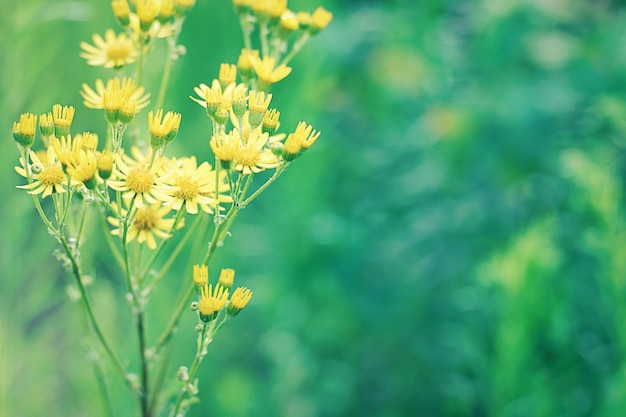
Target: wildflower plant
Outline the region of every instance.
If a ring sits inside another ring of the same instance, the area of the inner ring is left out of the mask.
[[[224,266],[214,280],[209,272],[215,252],[224,242],[239,212],[251,203],[318,139],[320,133],[302,121],[291,131],[281,132],[280,111],[272,106],[271,86],[291,74],[289,63],[306,42],[329,23],[333,15],[320,7],[312,13],[290,11],[285,0],[232,0],[241,24],[244,46],[236,63],[222,63],[215,79],[200,81],[190,97],[203,108],[206,118],[206,154],[186,156],[169,156],[168,145],[177,138],[184,115],[163,106],[172,66],[184,53],[185,48],[177,42],[187,15],[193,12],[194,0],[113,0],[110,5],[120,27],[92,37],[93,43],[80,42],[81,54],[88,64],[116,70],[112,78],[83,83],[81,93],[86,108],[102,112],[104,128],[95,125],[93,132],[72,133],[71,129],[75,115],[81,114],[74,106],[55,104],[47,114],[23,113],[13,125],[12,134],[21,155],[15,170],[24,180],[18,187],[31,194],[37,211],[47,229],[60,245],[61,257],[73,278],[90,330],[108,360],[134,396],[141,416],[184,416],[197,399],[200,387],[196,374],[211,341],[229,319],[239,314],[253,298],[252,289],[234,286],[235,270]],[[80,254],[83,244],[105,244],[117,265],[116,278],[125,284],[139,342],[137,363],[118,357],[118,351],[104,332],[90,298]],[[168,275],[175,260],[189,252],[193,269],[185,272],[182,294],[156,341],[150,342],[145,335],[149,319],[146,308],[157,286]],[[196,354],[173,375],[169,390],[154,370],[167,369],[163,363],[182,315],[190,306],[197,316]],[[168,54],[155,102],[151,107],[152,90],[142,84],[143,63],[159,41],[167,44]],[[86,218],[99,217],[106,226],[103,238],[86,239]],[[100,385],[104,402],[109,401],[106,382]],[[204,248],[200,253],[186,248]],[[107,406],[110,416],[114,407]]]

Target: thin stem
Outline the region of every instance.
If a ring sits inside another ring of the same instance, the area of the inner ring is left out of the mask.
[[[148,293],[151,293],[165,275],[172,265],[183,248],[194,233],[193,233],[202,220],[202,216],[197,216],[197,219],[180,241],[175,249],[171,253],[167,261],[159,269],[159,273],[155,277],[148,287]],[[149,266],[144,273],[144,277],[147,276],[150,270],[151,266]]]
[[[241,13],[240,18],[240,25],[242,29],[244,43],[245,49],[250,50],[252,50],[251,36],[252,30],[252,25],[249,24],[246,19],[246,15]]]
[[[263,59],[264,58],[269,56],[268,33],[269,34],[268,24],[265,20],[265,22],[259,22],[259,34],[261,46],[261,51]]]
[[[280,63],[280,65],[285,65],[289,63],[300,50],[306,42],[310,39],[310,35],[308,31],[305,31],[300,38],[298,38],[292,47],[289,53],[284,57]]]
[[[84,227],[87,209],[88,202],[86,198],[85,198],[83,202],[83,204],[79,226],[76,238],[76,245],[78,248],[80,241],[80,240],[82,233]]]
[[[130,386],[130,382],[127,378],[126,372],[120,360],[104,335],[99,325],[94,313],[85,288],[83,282],[81,273],[77,261],[68,244],[65,238],[61,236],[60,241],[62,246],[71,263],[73,275],[77,284],[89,321],[105,351],[126,383]]]
[[[161,243],[154,253],[147,265],[145,271],[141,276],[144,280],[152,267],[160,255],[167,243],[169,239],[165,239]],[[182,207],[178,212],[173,223],[171,228],[168,233],[170,236],[176,229],[185,212],[185,211]],[[182,241],[186,241],[184,237]],[[189,231],[186,233],[188,234],[191,232]]]
[[[284,164],[279,166],[271,177],[249,197],[240,203],[241,208],[245,207],[259,195],[270,185],[284,172],[289,163]]]
[[[148,417],[151,415],[149,407],[149,395],[148,364],[146,356],[146,339],[144,323],[144,316],[143,311],[139,310],[137,313],[137,329],[139,340],[141,367],[141,379],[142,383],[141,385],[140,400],[143,417]]]

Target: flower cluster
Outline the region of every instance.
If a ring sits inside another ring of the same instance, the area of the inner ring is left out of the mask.
[[[87,108],[101,111],[104,128],[98,136],[99,127],[75,135],[71,132],[76,110],[73,106],[56,104],[45,114],[22,113],[13,123],[12,134],[21,155],[15,170],[24,180],[18,187],[32,195],[37,211],[50,233],[58,240],[85,307],[92,332],[113,364],[137,398],[143,417],[159,414],[155,407],[165,407],[167,400],[160,391],[161,387],[147,383],[155,359],[171,340],[183,311],[196,291],[197,299],[192,305],[197,312],[199,337],[197,352],[189,371],[178,376],[183,385],[171,407],[170,416],[184,415],[198,390],[192,378],[213,337],[226,321],[238,314],[252,299],[252,291],[242,286],[233,289],[235,270],[222,267],[217,282],[209,283],[209,267],[216,249],[224,244],[236,216],[273,182],[320,137],[320,133],[303,120],[292,130],[281,131],[280,111],[272,105],[271,86],[287,77],[293,70],[287,65],[308,39],[327,26],[333,15],[321,7],[311,13],[288,10],[286,0],[233,0],[241,24],[245,43],[237,62],[221,64],[216,77],[196,86],[190,98],[202,107],[207,117],[204,131],[192,137],[205,136],[206,152],[188,156],[172,156],[170,145],[179,135],[183,117],[180,112],[165,110],[163,105],[172,64],[184,54],[184,47],[178,44],[178,34],[196,0],[112,0],[111,8],[123,32],[108,29],[103,35],[93,34],[93,43],[79,43],[87,64],[116,70],[116,75],[105,81],[97,79],[94,84],[83,83],[80,93]],[[139,367],[143,380],[136,382],[103,334],[84,286],[80,253],[81,244],[106,244],[127,286],[127,296],[140,338]],[[167,274],[176,259],[188,252],[193,278],[185,283],[186,290],[156,345],[148,348],[145,333],[146,307],[156,286]],[[142,86],[143,64],[159,38],[167,42],[168,54],[155,104],[144,114],[154,91]],[[103,235],[88,240],[86,222],[97,216],[109,230]],[[252,48],[251,33],[259,34],[259,49]],[[91,209],[97,215],[87,216]]]

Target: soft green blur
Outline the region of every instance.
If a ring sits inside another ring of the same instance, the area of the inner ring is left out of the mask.
[[[214,265],[236,268],[238,283],[254,289],[252,304],[217,335],[199,375],[202,402],[193,406],[190,416],[287,417],[623,416],[626,405],[626,149],[626,6],[617,1],[553,0],[369,0],[321,0],[336,18],[293,62],[294,72],[272,90],[287,132],[304,119],[323,132],[317,144],[239,217]],[[55,242],[42,225],[26,192],[13,188],[22,180],[13,170],[18,154],[9,130],[21,112],[42,113],[58,102],[78,107],[73,131],[105,129],[101,111],[85,109],[78,93],[81,85],[112,74],[78,58],[79,42],[116,25],[107,1],[20,0],[0,2],[0,148],[3,232],[0,236],[0,416],[104,416],[76,304],[66,295],[70,279],[54,256]],[[189,98],[195,85],[215,78],[220,62],[235,62],[243,41],[229,0],[199,0],[180,37],[188,52],[175,66],[164,109],[183,113],[182,127],[172,152],[208,158],[209,119]],[[93,242],[86,239],[83,254],[94,282],[89,288],[106,331],[123,347],[121,356],[136,365],[136,343],[120,277],[109,276],[109,260],[96,255],[100,229],[93,227]],[[182,281],[192,277],[183,262],[166,279],[151,305],[148,333],[152,341],[167,320]],[[195,349],[194,317],[189,312],[179,331],[170,371],[189,364]],[[109,378],[119,415],[135,415],[135,406],[116,377]],[[164,53],[158,50],[147,62],[147,78],[157,80]],[[319,3],[314,0],[289,0],[292,8],[312,11]]]

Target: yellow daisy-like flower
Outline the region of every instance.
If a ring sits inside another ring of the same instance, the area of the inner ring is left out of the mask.
[[[225,287],[230,289],[232,286],[234,282],[235,271],[233,269],[229,268],[223,268],[220,273],[219,278],[219,284]]]
[[[238,287],[233,293],[229,302],[227,309],[227,314],[234,316],[238,314],[248,304],[252,297],[252,291],[247,288],[243,287]]]
[[[232,102],[232,96],[236,86],[233,82],[225,87],[223,90],[218,79],[214,79],[210,87],[202,82],[198,87],[194,87],[194,92],[201,98],[199,99],[191,96],[189,97],[207,110],[207,114],[212,115],[220,108],[227,110],[231,108]]]
[[[159,157],[155,158],[153,165],[149,168],[149,164],[144,162],[145,158],[142,154],[140,158],[134,159],[124,154],[117,159],[113,172],[114,179],[110,179],[107,183],[108,186],[117,191],[123,192],[122,196],[126,200],[134,199],[134,204],[138,207],[143,206],[144,202],[151,204],[157,203],[158,199],[155,194],[160,181],[158,174],[165,162],[165,158]]]
[[[77,135],[73,138],[69,135],[60,138],[60,139],[54,136],[50,138],[50,147],[54,148],[55,154],[57,158],[65,168],[66,166],[73,165],[77,160],[82,147],[82,135]]]
[[[291,161],[299,157],[301,153],[307,149],[317,140],[321,133],[312,129],[312,126],[308,125],[304,122],[299,122],[295,131],[288,136],[285,142],[283,152],[283,158],[288,161]]]
[[[318,7],[311,16],[311,25],[309,30],[314,34],[325,28],[329,24],[333,17],[332,13],[322,7]]]
[[[197,214],[199,206],[205,213],[212,213],[216,204],[215,179],[216,174],[208,162],[204,162],[198,166],[194,156],[176,161],[173,160],[170,166],[170,172],[166,173],[162,178],[162,184],[156,189],[156,194],[166,205],[171,207],[175,210],[180,210],[184,207],[187,213],[192,214]],[[220,192],[227,191],[227,186],[220,181]],[[220,196],[220,200],[226,201],[226,196]]]
[[[280,64],[277,68],[275,59],[271,57],[265,57],[261,59],[251,54],[248,57],[251,62],[259,80],[259,90],[266,90],[273,84],[285,78],[291,73],[292,69],[284,64]]]
[[[217,285],[214,290],[211,284],[201,289],[201,296],[199,304],[199,314],[201,321],[208,322],[216,318],[218,313],[225,305],[228,299],[229,290],[221,285]]]
[[[66,186],[68,182],[66,174],[63,171],[61,164],[57,158],[53,147],[49,147],[45,155],[44,162],[33,150],[29,153],[32,163],[29,168],[25,160],[20,158],[21,167],[15,167],[16,172],[25,178],[29,178],[26,169],[30,169],[31,175],[32,183],[21,186],[17,186],[17,188],[27,189],[29,194],[42,194],[42,199],[54,193],[62,193],[66,192]]]
[[[208,285],[208,269],[207,265],[199,265],[195,264],[193,268],[193,280],[194,284],[198,290]]]
[[[68,166],[67,171],[71,178],[80,183],[84,184],[86,188],[93,189],[97,183],[97,179],[98,165],[96,155],[91,151],[80,150],[75,164]]]
[[[234,129],[229,133],[219,132],[213,136],[210,142],[211,149],[216,157],[222,162],[222,166],[226,168],[230,167],[230,162],[234,160],[241,143],[240,135],[238,129]]]
[[[81,57],[86,59],[89,65],[97,66],[101,66],[105,68],[120,68],[127,64],[135,62],[139,55],[133,40],[128,37],[125,33],[116,34],[112,29],[108,29],[105,33],[104,38],[98,34],[94,34],[92,38],[95,45],[93,45],[81,41],[80,46],[83,50],[80,54]]]
[[[242,172],[245,175],[253,173],[257,173],[265,169],[276,167],[279,162],[276,156],[266,146],[270,137],[267,133],[263,133],[260,126],[251,131],[249,137],[244,139],[235,156],[235,169]]]
[[[175,218],[164,218],[171,210],[170,208],[157,203],[158,204],[146,205],[137,208],[133,220],[128,229],[127,238],[127,244],[136,239],[139,244],[146,243],[149,248],[153,250],[157,247],[156,237],[163,239],[167,239],[171,236],[170,232],[174,226]],[[121,236],[123,232],[123,223],[119,218],[113,217],[108,217],[108,222],[117,228],[111,231],[112,235]],[[113,207],[117,209],[120,217],[124,218],[129,212],[125,209],[118,208],[114,202]],[[182,218],[175,228],[183,227]]]
[[[118,77],[108,80],[106,87],[102,80],[97,79],[95,85],[95,91],[86,84],[82,85],[81,95],[84,99],[84,105],[89,108],[96,109],[105,109],[105,92],[108,90],[115,90],[119,97],[120,102],[135,100],[135,109],[137,113],[148,105],[150,96],[149,93],[144,94],[145,90],[144,87],[137,87],[134,80],[130,78],[124,77],[121,81]]]

